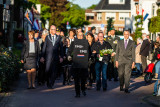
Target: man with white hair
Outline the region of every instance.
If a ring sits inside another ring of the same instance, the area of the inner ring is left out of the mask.
[[[150,45],[148,38],[147,40],[147,36],[144,32],[142,35],[143,43],[142,41],[142,45],[140,51],[141,58],[143,71],[143,75],[144,77],[144,72],[147,66],[147,56],[149,55],[149,51]]]
[[[63,44],[61,40],[61,37],[57,35],[56,34],[56,26],[52,25],[51,25],[50,29],[50,33],[45,39],[45,41],[42,49],[42,53],[40,61],[43,63],[45,62],[46,67],[45,68],[46,77],[47,81],[47,87],[50,89],[52,89],[54,85],[56,78],[57,71],[59,62],[62,63],[63,61]]]
[[[39,62],[39,66],[38,75],[38,85],[41,85],[45,83],[45,63]],[[42,33],[42,35],[40,39],[38,40],[40,49],[40,52],[42,52],[43,47],[45,40],[46,36],[50,35],[49,34],[49,33],[47,29],[44,29]],[[40,56],[41,58],[41,53]]]
[[[160,36],[156,36],[156,42],[159,42],[160,44]]]

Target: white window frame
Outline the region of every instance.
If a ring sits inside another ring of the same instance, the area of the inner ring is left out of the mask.
[[[119,13],[119,20],[125,21],[124,20],[126,19],[124,18],[129,18],[129,13]],[[122,18],[122,16],[123,16],[123,17]]]
[[[116,13],[114,12],[107,12],[105,16],[105,20],[109,20],[107,19],[112,18],[114,20],[116,20]]]
[[[102,13],[97,13],[97,20],[100,21],[102,20]]]
[[[109,4],[125,4],[125,0],[122,1],[124,2],[119,2],[122,0],[109,0]]]

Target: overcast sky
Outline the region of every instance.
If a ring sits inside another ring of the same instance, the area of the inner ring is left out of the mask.
[[[85,8],[89,7],[93,4],[98,4],[100,0],[73,0],[75,1],[72,0],[68,0],[71,1],[73,1],[74,5],[75,4],[77,4],[83,8]]]

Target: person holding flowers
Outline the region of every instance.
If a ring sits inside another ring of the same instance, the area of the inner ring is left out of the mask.
[[[101,87],[101,83],[103,87],[103,91],[106,91],[107,89],[107,74],[106,76],[107,70],[107,66],[111,56],[112,52],[112,50],[108,50],[108,49],[112,49],[111,45],[107,42],[104,41],[104,36],[103,32],[99,32],[98,35],[99,40],[92,46],[92,53],[95,55],[96,59],[95,69],[96,73],[96,83],[97,91],[100,91]],[[101,71],[102,73],[102,84],[101,81]]]

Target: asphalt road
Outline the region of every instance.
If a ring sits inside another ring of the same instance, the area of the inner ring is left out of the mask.
[[[63,86],[62,84],[62,80],[56,80],[56,85],[55,83],[54,89],[49,89],[48,90],[46,86],[37,86],[37,88],[33,90],[28,90],[26,89],[27,85],[26,86],[27,82],[26,74],[22,73],[24,74],[21,74],[20,79],[16,86],[15,85],[15,89],[11,94],[11,95],[7,97],[6,104],[0,106],[5,107],[153,107],[147,103],[142,100],[149,95],[151,95],[153,91],[153,83],[151,84],[145,84],[143,78],[132,78],[130,87],[131,93],[129,94],[125,94],[124,92],[120,92],[119,89],[119,82],[109,81],[108,82],[108,89],[106,92],[100,91],[96,91],[95,85],[94,83],[94,87],[90,90],[87,90],[87,96],[82,96],[79,98],[75,98],[74,86],[73,85],[69,86]]]

